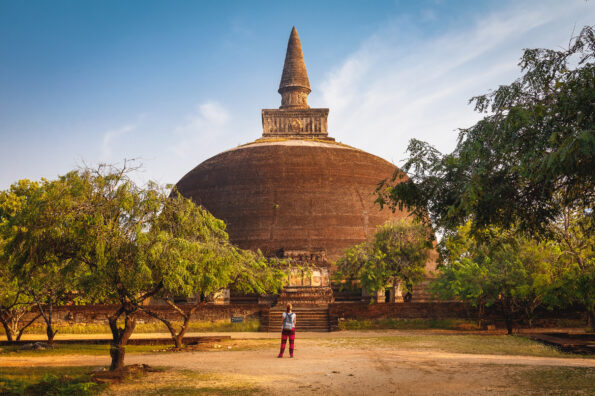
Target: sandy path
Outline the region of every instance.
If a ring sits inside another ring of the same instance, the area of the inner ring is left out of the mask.
[[[331,332],[300,332],[298,337],[309,339],[314,338],[318,339],[351,338],[361,338],[385,336],[412,335],[428,334],[457,335],[503,335],[507,333],[503,329],[488,331],[468,331],[462,332],[458,330],[424,329],[422,330],[363,330],[351,331],[347,330]],[[267,332],[188,332],[186,336],[230,336],[234,339],[278,339],[278,333],[276,332],[265,333]],[[57,333],[55,340],[111,339],[112,335],[108,333],[92,334],[67,334]],[[572,328],[551,328],[543,329],[538,328],[534,329],[519,329],[518,334],[525,334],[547,332],[557,332],[580,333],[584,332],[584,329]],[[170,333],[134,333],[131,338],[133,339],[154,338],[170,338]],[[46,341],[44,334],[24,334],[21,340],[33,340]],[[1,335],[0,340],[6,340],[5,336]]]
[[[129,354],[126,358],[126,364],[143,363],[151,365],[194,370],[204,373],[217,373],[254,384],[272,394],[285,394],[288,385],[302,394],[351,395],[372,394],[380,395],[401,393],[410,395],[433,394],[506,394],[516,390],[509,380],[511,371],[538,366],[559,366],[595,368],[595,359],[577,359],[500,355],[482,355],[411,350],[370,346],[363,348],[320,345],[313,339],[298,340],[296,358],[276,359],[277,347],[246,351],[198,352],[141,354]],[[92,365],[108,365],[108,356],[95,356],[67,355],[63,356],[29,357],[3,357],[0,361],[0,366]]]

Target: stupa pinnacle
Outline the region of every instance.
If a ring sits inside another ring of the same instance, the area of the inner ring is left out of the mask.
[[[298,35],[297,30],[294,26],[291,32],[287,47],[285,61],[278,92],[282,95],[282,104],[280,108],[309,108],[307,101],[307,96],[311,91],[300,40]]]
[[[308,106],[307,97],[311,91],[300,40],[296,28],[293,27],[289,38],[282,75],[278,91],[282,97],[282,102],[279,109],[262,109],[263,138],[311,139],[334,140],[328,137],[327,123],[329,108],[312,109]]]

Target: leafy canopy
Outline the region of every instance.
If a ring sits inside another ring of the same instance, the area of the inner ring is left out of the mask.
[[[457,229],[457,233],[449,236],[444,242],[446,255],[439,276],[433,284],[433,289],[441,297],[447,299],[456,298],[470,303],[474,306],[490,306],[500,303],[507,304],[505,308],[512,312],[532,310],[542,303],[547,287],[552,281],[554,271],[561,250],[553,243],[538,242],[511,230],[505,230],[495,227],[484,228],[472,235],[470,222]]]
[[[444,155],[427,143],[413,139],[408,146],[409,157],[402,168],[411,178],[398,171],[390,183],[385,183],[378,191],[378,202],[382,205],[409,209],[422,219],[431,221],[440,231],[455,232],[457,226],[473,221],[473,230],[492,225],[536,231],[542,231],[560,216],[564,209],[570,207],[593,208],[595,193],[594,175],[595,139],[595,35],[592,27],[586,27],[571,42],[568,50],[526,49],[519,63],[523,75],[510,85],[504,85],[485,95],[472,98],[476,110],[488,114],[471,128],[460,130],[458,144],[452,153]]]
[[[344,254],[337,262],[337,277],[351,281],[359,281],[362,287],[368,291],[377,291],[400,281],[404,284],[412,284],[422,279],[425,273],[425,266],[430,257],[432,250],[432,245],[428,228],[422,224],[413,222],[407,219],[402,219],[388,222],[378,228],[371,240],[354,246],[346,250]]]
[[[78,231],[77,259],[86,264],[90,270],[82,281],[83,289],[96,301],[112,301],[139,306],[144,300],[153,296],[172,297],[189,297],[201,292],[207,295],[229,286],[234,286],[243,290],[261,292],[279,288],[284,275],[258,253],[244,251],[230,244],[224,222],[216,218],[203,208],[176,193],[170,196],[157,185],[150,183],[145,187],[139,187],[128,177],[129,170],[110,167],[102,167],[98,169],[73,172],[63,178],[69,184],[77,202],[74,229]]]

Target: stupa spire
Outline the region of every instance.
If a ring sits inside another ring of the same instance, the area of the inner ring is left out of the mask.
[[[262,109],[263,138],[306,139],[313,139],[333,141],[333,138],[328,137],[327,122],[329,108],[310,108],[307,103],[307,96],[311,91],[306,69],[300,41],[296,28],[293,27],[289,39],[282,76],[278,91],[282,97],[282,103],[279,109]]]
[[[297,31],[294,25],[291,32],[288,43],[283,71],[278,91],[282,97],[281,108],[309,108],[307,101],[307,96],[311,91],[303,54],[300,40]]]

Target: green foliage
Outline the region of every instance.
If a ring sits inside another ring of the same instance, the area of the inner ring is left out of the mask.
[[[339,322],[339,330],[367,330],[388,329],[411,330],[436,329],[459,330],[479,330],[476,324],[466,320],[456,319],[409,319],[387,318],[382,319],[362,320],[354,319],[350,319]]]
[[[85,382],[80,379],[75,379],[67,376],[59,377],[52,375],[46,375],[39,383],[27,386],[24,390],[23,394],[28,395],[46,395],[51,396],[74,395],[86,396],[95,394],[104,387],[97,383],[89,381]]]
[[[544,303],[551,307],[564,307],[572,304],[581,305],[587,310],[590,327],[595,330],[595,233],[593,233],[593,218],[583,210],[565,210],[562,218],[550,226],[550,234],[560,252],[559,260],[552,273],[551,282],[544,284],[546,291]]]
[[[572,305],[585,307],[592,326],[595,304],[595,237],[591,230],[592,217],[581,210],[564,210],[564,217],[549,226],[548,233],[549,239],[537,241],[515,230],[505,230],[495,227],[472,231],[470,222],[457,229],[457,233],[449,235],[441,244],[444,261],[439,278],[433,284],[434,291],[441,297],[446,299],[455,298],[466,301],[479,308],[479,315],[482,315],[484,307],[498,304],[507,315],[515,315],[531,323],[536,307],[562,308]]]
[[[204,209],[176,193],[169,195],[154,182],[142,187],[134,183],[130,176],[135,169],[125,164],[120,168],[107,165],[71,172],[57,180],[34,183],[22,180],[0,194],[0,282],[3,286],[0,304],[5,300],[29,297],[35,301],[48,326],[48,338],[56,334],[51,328],[52,307],[73,297],[78,302],[115,303],[118,308],[108,318],[115,348],[111,357],[123,356],[125,345],[135,326],[135,315],[150,298],[163,298],[177,309],[173,301],[176,297],[192,298],[199,294],[211,295],[229,286],[250,293],[273,292],[280,288],[285,275],[277,261],[266,260],[261,253],[244,251],[230,244],[224,222],[217,219]],[[30,301],[18,300],[18,308],[30,305]],[[0,307],[5,314],[8,310]]]
[[[427,143],[416,140],[411,141],[408,148],[409,156],[403,167],[411,179],[399,172],[394,175],[392,184],[387,183],[378,190],[378,202],[382,205],[410,209],[423,221],[429,220],[441,231],[454,232],[456,227],[471,219],[473,223],[473,230],[495,225],[506,229],[512,227],[541,232],[550,224],[558,219],[566,208],[582,207],[593,208],[595,193],[594,173],[595,143],[595,34],[592,27],[585,27],[566,50],[531,49],[525,50],[519,64],[524,75],[510,85],[502,85],[495,91],[471,99],[477,111],[490,113],[469,129],[461,129],[457,146],[451,154],[443,155]]]
[[[60,180],[52,181],[31,182],[27,180],[21,180],[11,186],[8,191],[3,192],[0,202],[0,215],[2,219],[0,231],[5,237],[7,242],[4,251],[4,259],[9,263],[11,272],[18,279],[22,280],[24,292],[34,301],[47,325],[48,338],[52,339],[55,333],[52,329],[52,307],[69,302],[74,293],[79,270],[78,262],[73,259],[74,236],[71,231],[73,201],[67,184]]]
[[[371,240],[354,246],[346,250],[344,254],[337,262],[337,278],[347,280],[348,282],[359,281],[362,287],[368,291],[375,291],[383,289],[387,286],[401,282],[405,285],[413,284],[422,279],[425,273],[425,265],[429,258],[432,247],[431,236],[427,227],[422,224],[414,223],[409,220],[397,220],[388,222],[378,228]]]
[[[8,341],[19,340],[24,331],[32,322],[22,324],[21,320],[25,314],[29,311],[34,303],[30,296],[25,293],[26,289],[26,279],[17,276],[14,272],[12,268],[10,256],[6,251],[6,245],[15,234],[15,230],[7,224],[7,214],[11,213],[18,209],[21,203],[4,191],[0,193],[0,320],[6,334]]]
[[[156,185],[151,183],[142,188],[133,183],[128,174],[130,170],[101,167],[96,170],[70,173],[63,178],[77,194],[77,208],[74,227],[79,233],[77,259],[87,265],[90,270],[85,274],[84,289],[94,300],[128,302],[136,306],[146,299],[155,296],[191,297],[198,292],[207,295],[233,284],[244,290],[259,292],[279,286],[282,279],[282,273],[269,270],[268,263],[260,254],[240,250],[229,243],[224,222],[215,218],[208,211],[176,193],[169,196]]]
[[[38,368],[18,368],[14,367],[9,371],[0,370],[0,394],[5,395],[49,395],[53,396],[80,395],[92,395],[97,394],[106,388],[106,385],[94,382],[86,372],[91,371],[90,367],[75,368],[71,367],[61,368],[48,367]]]
[[[433,283],[432,288],[441,298],[448,299],[456,298],[470,303],[477,308],[481,319],[484,307],[496,305],[501,309],[510,328],[513,316],[520,316],[531,321],[535,309],[542,304],[552,281],[560,251],[555,244],[535,241],[512,230],[503,230],[496,227],[492,227],[471,233],[471,222],[466,225],[459,227],[456,234],[450,236],[444,241],[446,256],[439,276]]]

